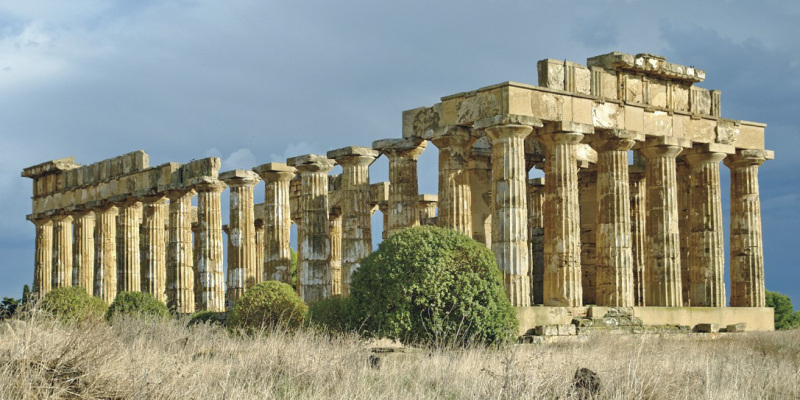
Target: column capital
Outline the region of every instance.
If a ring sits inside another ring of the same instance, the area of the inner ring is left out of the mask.
[[[501,114],[481,119],[475,122],[472,129],[479,130],[484,130],[488,128],[511,125],[512,126],[526,126],[530,128],[539,128],[543,126],[543,122],[539,119],[535,117],[522,115],[510,114]]]
[[[184,188],[177,188],[169,190],[165,193],[170,200],[173,201],[186,196],[193,196],[198,192],[193,188],[186,187]]]
[[[253,171],[257,173],[266,183],[270,182],[287,181],[291,180],[297,172],[295,168],[283,163],[267,163],[253,168]]]
[[[227,186],[225,183],[217,179],[204,177],[204,178],[193,184],[192,187],[198,192],[209,192],[220,193],[225,190]]]
[[[139,197],[139,199],[143,204],[158,205],[163,205],[167,204],[169,197],[166,192],[158,194],[143,196]]]
[[[380,152],[371,148],[358,146],[348,146],[343,148],[332,150],[327,152],[327,157],[330,159],[334,159],[338,164],[343,166],[348,165],[371,165],[376,158],[380,156]]]
[[[438,127],[434,130],[428,130],[422,137],[432,142],[439,149],[445,148],[461,150],[465,152],[470,149],[470,146],[476,141],[477,136],[471,128],[457,125],[445,125],[447,126]]]
[[[718,163],[724,159],[728,155],[735,154],[735,147],[731,145],[712,143],[697,143],[690,149],[685,150],[682,155],[685,160],[690,166],[694,166],[709,163]]]
[[[687,148],[691,148],[691,141],[683,138],[663,136],[656,136],[652,137],[647,137],[644,142],[640,142],[635,145],[635,148],[639,150],[642,155],[647,159],[661,157],[675,157]]]
[[[623,129],[597,129],[595,134],[587,136],[584,141],[595,150],[599,152],[606,151],[625,151],[629,150],[638,142],[645,141],[645,134],[642,132]]]
[[[240,170],[238,169],[219,173],[219,180],[223,181],[227,186],[231,187],[254,186],[261,180],[256,172],[249,170]]]
[[[760,165],[767,160],[774,159],[774,152],[769,150],[753,149],[736,149],[735,153],[727,156],[724,160],[724,164],[730,168],[740,167],[745,166]]]
[[[422,154],[427,146],[427,140],[417,137],[408,137],[410,138],[394,139],[383,139],[372,142],[372,148],[380,152],[390,158],[396,157],[403,158],[408,158],[415,160]]]
[[[307,173],[313,173],[317,172],[326,173],[330,171],[334,166],[335,162],[325,156],[313,154],[306,154],[287,159],[287,164],[296,168],[298,172],[302,174]]]

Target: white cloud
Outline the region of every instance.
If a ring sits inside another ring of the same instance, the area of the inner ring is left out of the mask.
[[[235,151],[222,161],[222,166],[221,171],[226,171],[236,169],[250,170],[257,165],[256,156],[248,149],[242,148]]]

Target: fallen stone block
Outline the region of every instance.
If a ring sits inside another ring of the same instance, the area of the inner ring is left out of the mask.
[[[694,330],[696,331],[694,332],[705,333],[715,333],[719,332],[719,324],[711,323],[702,323],[696,325]]]
[[[735,324],[731,324],[726,326],[726,332],[733,333],[738,333],[745,332],[746,330],[746,323],[737,323]]]
[[[544,325],[540,326],[536,326],[535,331],[537,336],[557,336],[558,334],[558,326],[556,325]]]
[[[577,334],[577,330],[575,325],[569,324],[567,325],[558,325],[557,327],[558,335],[561,336],[573,336]]]

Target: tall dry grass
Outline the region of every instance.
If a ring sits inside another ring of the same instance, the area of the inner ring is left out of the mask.
[[[596,371],[602,382],[597,398],[652,399],[700,398],[719,399],[800,398],[800,331],[734,334],[711,336],[685,335],[608,335],[541,345],[512,345],[498,349],[414,349],[382,355],[379,369],[370,366],[370,345],[355,337],[333,337],[312,331],[274,332],[256,337],[233,336],[218,326],[187,326],[181,321],[140,321],[123,318],[110,325],[101,322],[66,325],[42,316],[0,323],[0,399],[100,398],[105,399],[237,399],[260,398],[304,399],[497,399],[576,398],[569,387],[576,369],[583,366]]]

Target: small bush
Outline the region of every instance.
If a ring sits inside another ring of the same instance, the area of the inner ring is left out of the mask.
[[[67,321],[73,321],[90,320],[94,319],[101,320],[108,306],[99,298],[88,295],[86,291],[81,287],[60,287],[52,290],[45,295],[39,305],[44,310],[62,320]]]
[[[106,320],[111,321],[116,315],[141,316],[151,317],[157,319],[167,319],[170,315],[166,305],[162,302],[158,300],[151,294],[142,292],[121,292],[115,298],[106,313]]]
[[[501,276],[493,254],[483,245],[453,230],[428,226],[404,229],[381,243],[378,250],[362,260],[360,268],[353,274],[351,288],[353,315],[365,316],[363,327],[368,334],[399,339],[405,343],[461,345],[475,341],[488,344],[501,343],[511,339],[516,332],[517,323],[514,310],[505,295]]]
[[[229,314],[227,322],[229,329],[252,333],[265,329],[285,328],[291,330],[301,326],[307,313],[308,307],[303,302],[291,286],[285,283],[276,281],[265,281],[250,288],[237,302]]]
[[[227,318],[227,313],[223,312],[203,311],[192,314],[189,320],[187,325],[191,326],[192,325],[204,324],[215,325],[224,325]]]
[[[347,332],[358,328],[352,315],[351,306],[349,297],[335,296],[317,301],[309,305],[308,314],[308,319],[311,325],[323,328],[331,332]]]
[[[766,299],[766,306],[774,308],[774,322],[776,330],[785,330],[794,328],[800,326],[800,311],[795,311],[790,297],[779,292],[766,291],[765,295]]]

